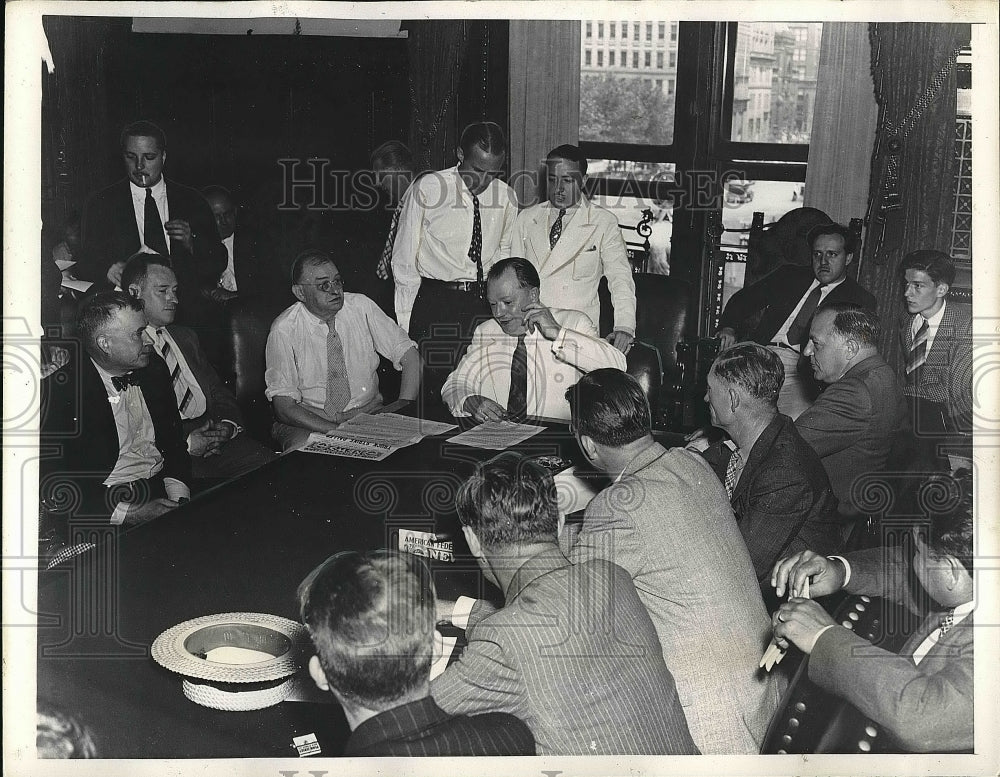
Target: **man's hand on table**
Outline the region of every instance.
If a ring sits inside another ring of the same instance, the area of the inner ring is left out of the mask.
[[[211,420],[207,420],[204,424],[190,433],[188,437],[188,448],[190,455],[198,457],[206,457],[219,454],[223,445],[233,436],[234,428],[229,424],[218,424]]]
[[[820,597],[836,592],[843,587],[846,576],[846,571],[841,563],[808,550],[804,550],[775,562],[771,576],[771,584],[779,597],[784,596],[786,589],[793,598],[803,592],[805,581],[809,582],[809,596]]]
[[[503,420],[507,417],[507,413],[505,409],[492,399],[479,395],[473,395],[466,398],[462,408],[474,418],[479,424],[488,421],[499,421]]]
[[[822,630],[829,626],[836,626],[835,622],[820,604],[811,599],[793,598],[781,605],[771,618],[775,642],[781,649],[787,649],[789,643],[793,643],[806,654],[810,654]]]

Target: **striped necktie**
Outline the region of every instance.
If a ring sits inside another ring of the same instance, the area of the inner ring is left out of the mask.
[[[394,211],[391,221],[388,236],[379,261],[376,268],[376,276],[383,280],[387,280],[390,276],[392,255],[394,242],[398,231],[398,224],[402,205],[402,201]]]
[[[559,209],[557,217],[551,228],[549,236],[550,245],[550,249],[554,248],[561,235],[563,227],[563,219],[566,213],[566,209],[563,208]]]
[[[738,481],[739,472],[742,461],[742,458],[738,450],[734,450],[727,465],[725,480],[725,486],[728,498],[731,498],[736,485]]]
[[[922,323],[914,337],[906,358],[906,364],[905,368],[907,377],[925,363],[926,359],[927,342],[929,329],[927,319],[923,319]]]
[[[324,407],[324,413],[331,421],[336,415],[344,410],[351,398],[351,394],[342,342],[335,329],[334,321],[328,322],[327,351],[328,366],[327,373],[326,399]]]
[[[472,193],[473,207],[473,225],[472,236],[468,255],[469,259],[475,263],[477,270],[477,282],[482,288],[484,278],[483,274],[482,259],[482,247],[483,243],[480,204],[478,197]]]
[[[200,391],[195,392],[190,380],[183,370],[171,344],[166,337],[164,330],[160,328],[155,331],[156,348],[166,364],[170,375],[179,413],[183,419],[190,419],[197,418],[205,412],[204,394]]]

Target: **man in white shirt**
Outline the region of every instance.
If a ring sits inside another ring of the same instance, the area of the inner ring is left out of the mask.
[[[265,395],[270,400],[277,420],[271,432],[284,451],[299,447],[307,440],[310,432],[326,433],[334,430],[343,422],[361,413],[378,411],[382,406],[377,373],[380,353],[402,372],[399,399],[409,401],[416,399],[420,384],[422,363],[414,342],[368,297],[344,291],[341,275],[330,254],[318,249],[308,249],[297,256],[292,267],[292,290],[298,301],[280,314],[272,325],[266,348]]]
[[[67,514],[67,519],[110,515],[111,524],[136,524],[152,520],[189,499],[190,463],[166,367],[154,353],[141,303],[120,292],[102,292],[84,300],[78,313],[76,327],[84,352],[43,382],[42,447],[57,453],[42,459],[40,485],[41,498],[51,512]]]
[[[242,432],[242,415],[235,397],[225,386],[203,351],[197,334],[193,330],[173,324],[179,305],[177,280],[166,256],[141,253],[129,259],[122,274],[122,283],[127,292],[142,301],[147,323],[147,332],[157,353],[167,365],[189,452],[192,457],[193,477],[206,482],[237,477],[261,466],[276,457],[271,451]]]
[[[607,278],[614,314],[614,327],[607,339],[626,354],[635,338],[636,314],[635,286],[624,240],[616,216],[591,202],[582,192],[586,179],[587,159],[577,146],[566,144],[551,150],[546,159],[548,200],[521,211],[514,223],[510,255],[526,257],[536,267],[542,280],[541,303],[550,306],[581,311],[590,318],[595,327],[599,327],[601,310],[598,289],[602,277]]]
[[[738,331],[742,340],[749,340],[771,348],[781,359],[785,369],[785,378],[778,400],[778,410],[794,420],[808,407],[814,396],[813,386],[800,377],[800,361],[812,317],[820,303],[850,302],[875,311],[876,302],[873,296],[846,274],[853,260],[857,241],[855,236],[847,227],[831,223],[814,227],[807,236],[812,250],[812,267],[785,265],[733,295],[722,312],[718,333],[721,351],[735,344]],[[761,314],[757,323],[748,327],[757,314]]]
[[[955,266],[946,254],[932,250],[920,250],[909,253],[900,265],[899,271],[903,284],[907,314],[900,323],[900,336],[903,358],[904,393],[909,401],[913,426],[921,446],[922,465],[936,467],[941,463],[936,449],[939,443],[964,448],[971,448],[972,412],[972,320],[970,307],[948,298],[955,276]]]
[[[596,327],[587,316],[577,311],[549,309],[539,302],[540,280],[533,265],[523,258],[506,258],[491,267],[487,282],[487,298],[494,317],[475,329],[469,349],[457,367],[448,377],[442,389],[442,398],[455,417],[470,416],[477,422],[538,416],[566,420],[571,416],[564,392],[587,372],[604,367],[626,368],[624,353],[599,337]]]
[[[491,266],[503,256],[508,256],[512,227],[518,211],[514,191],[499,178],[505,162],[506,138],[497,123],[479,122],[466,127],[461,136],[456,167],[423,175],[411,185],[404,198],[392,251],[392,270],[395,283],[395,307],[397,323],[419,344],[423,358],[429,366],[425,379],[425,399],[433,403],[449,370],[456,364],[476,324],[489,313],[484,302],[484,279]]]
[[[910,558],[901,545],[824,558],[806,549],[776,563],[770,579],[780,597],[788,590],[789,600],[776,611],[772,620],[777,645],[784,648],[793,643],[809,656],[809,680],[845,699],[884,728],[900,748],[914,752],[971,751],[973,747],[974,691],[973,653],[974,563],[971,471],[962,469],[952,476],[935,476],[933,491],[949,495],[931,516],[930,525],[917,527],[913,531],[916,554]],[[799,596],[808,580],[809,597],[822,597],[844,588],[851,593],[882,597],[901,603],[916,612],[931,610],[897,655],[869,644],[863,637],[836,623],[818,603]],[[932,602],[915,597],[908,581],[911,568]]]

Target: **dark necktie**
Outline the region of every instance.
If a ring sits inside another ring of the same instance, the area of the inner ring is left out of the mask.
[[[511,364],[511,376],[507,407],[508,417],[512,420],[519,421],[524,420],[527,414],[527,353],[524,333],[518,337],[518,341],[513,353]]]
[[[484,278],[483,274],[482,259],[482,229],[480,209],[480,204],[477,196],[472,194],[473,205],[474,209],[473,218],[473,226],[471,242],[468,254],[470,260],[475,263],[477,271],[477,284],[482,292]]]
[[[150,188],[146,187],[146,193],[144,215],[144,233],[143,242],[150,249],[164,256],[169,255],[164,235],[162,223],[156,203]]]
[[[812,290],[803,303],[798,313],[789,328],[786,338],[790,345],[801,346],[808,333],[808,326],[819,303],[824,285],[822,284]]]
[[[112,376],[111,380],[112,384],[116,391],[121,392],[126,390],[131,385],[138,385],[133,373],[128,373],[122,376]]]
[[[928,324],[927,319],[923,319],[922,323],[913,339],[913,341],[906,356],[906,361],[905,370],[908,377],[916,370],[926,362],[926,354],[928,334]]]
[[[549,235],[550,249],[554,248],[561,235],[563,226],[563,219],[566,213],[566,209],[561,208],[558,213],[557,218],[553,224]]]

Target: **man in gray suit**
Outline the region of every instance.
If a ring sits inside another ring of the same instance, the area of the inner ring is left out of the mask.
[[[459,491],[456,502],[463,533],[486,578],[504,591],[505,605],[500,611],[476,601],[470,612],[463,596],[450,614],[453,624],[467,627],[468,644],[459,660],[431,683],[433,700],[450,715],[509,712],[526,722],[534,735],[539,755],[697,754],[670,673],[664,664],[654,627],[626,571],[606,560],[590,559],[572,565],[559,548],[557,537],[561,524],[553,478],[537,463],[514,453],[505,453],[480,465]]]
[[[927,526],[914,528],[915,555],[911,556],[899,545],[875,548],[839,557],[824,557],[806,550],[777,562],[770,579],[780,597],[788,590],[790,598],[774,615],[774,635],[780,647],[793,643],[809,656],[809,679],[831,693],[841,696],[885,729],[901,749],[913,752],[972,751],[974,744],[974,692],[973,627],[974,593],[972,479],[970,470],[960,470],[953,476],[935,476],[935,491],[949,495]],[[817,602],[797,596],[808,579],[810,596],[825,596],[841,589],[900,602],[916,612],[930,610],[921,626],[913,633],[897,655],[871,645],[862,637],[836,623]],[[913,596],[915,588],[908,583],[911,570],[937,606]]]
[[[770,637],[769,621],[752,563],[722,483],[702,457],[682,448],[667,450],[652,438],[649,406],[640,385],[625,372],[603,368],[586,375],[566,393],[572,412],[572,427],[581,448],[592,464],[616,480],[588,504],[582,528],[570,557],[575,563],[602,557],[628,570],[656,628],[665,663],[676,680],[679,697],[694,741],[704,754],[757,754],[784,686],[783,679],[759,671],[758,664]]]

